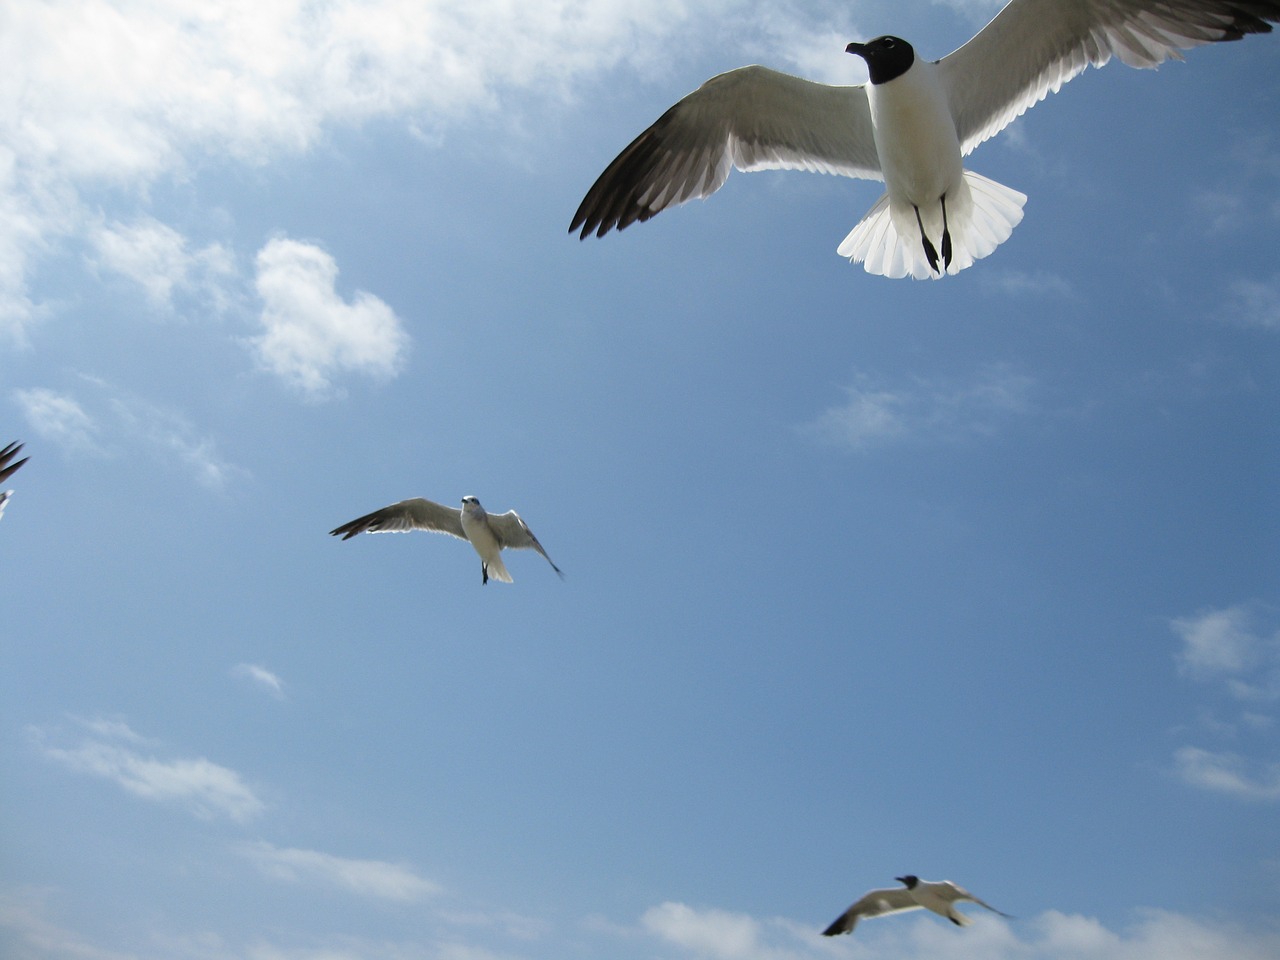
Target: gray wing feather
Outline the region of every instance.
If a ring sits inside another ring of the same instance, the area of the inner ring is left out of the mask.
[[[345,540],[362,533],[406,532],[420,530],[443,533],[466,540],[461,524],[461,510],[420,498],[412,498],[387,506],[334,529],[329,533]]]
[[[1114,55],[1132,67],[1153,68],[1170,58],[1181,59],[1180,50],[1207,43],[1236,40],[1247,34],[1270,32],[1269,22],[1280,21],[1280,0],[1012,0],[971,40],[938,63],[964,155],[1005,127],[1008,123],[1091,65],[1101,67]]]
[[[559,576],[565,576],[549,557],[526,523],[513,510],[500,515],[488,515],[489,526],[503,548],[520,549],[528,548],[535,550],[545,558]]]
[[[711,195],[723,185],[733,167],[746,171],[769,169],[796,169],[881,180],[866,92],[862,86],[835,86],[817,83],[759,66],[747,66],[714,77],[674,105],[612,161],[585,196],[568,229],[584,238],[593,232],[597,236],[647,220],[668,207]]]

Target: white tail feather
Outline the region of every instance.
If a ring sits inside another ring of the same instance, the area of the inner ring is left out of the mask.
[[[966,169],[963,173],[960,188],[947,196],[947,221],[952,243],[952,259],[945,273],[955,274],[992,253],[1022,219],[1026,195]],[[838,246],[838,253],[854,262],[861,262],[867,272],[892,278],[910,276],[916,279],[939,278],[943,275],[931,267],[926,256],[914,208],[895,209],[885,193]],[[941,207],[924,216],[926,227],[941,258]]]
[[[513,580],[499,554],[495,555],[487,564],[488,578],[512,584]]]

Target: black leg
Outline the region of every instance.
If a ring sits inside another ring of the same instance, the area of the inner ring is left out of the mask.
[[[482,561],[482,585],[487,584],[488,579],[489,579],[487,571],[487,564]]]
[[[947,220],[945,193],[941,198],[943,221],[942,250],[942,254],[944,265],[944,269],[950,266],[952,258],[952,243]]]
[[[918,207],[913,205],[921,235],[924,252],[931,268],[936,272],[940,272],[938,266],[938,256],[935,248],[925,233]]]

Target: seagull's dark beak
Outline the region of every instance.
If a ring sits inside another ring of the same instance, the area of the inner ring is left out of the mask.
[[[907,882],[905,877],[895,877],[894,879],[899,882],[904,884],[904,886]]]
[[[846,53],[853,54],[860,56],[864,56],[866,45],[858,42],[850,42],[846,48]]]

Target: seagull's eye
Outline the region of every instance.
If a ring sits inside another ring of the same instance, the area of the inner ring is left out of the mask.
[[[886,38],[883,42],[883,46],[887,48],[893,48],[895,45],[895,41],[891,38]]]

